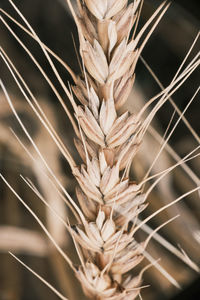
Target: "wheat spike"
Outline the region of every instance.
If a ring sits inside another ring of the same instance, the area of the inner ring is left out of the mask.
[[[138,275],[133,277],[127,273],[141,263],[144,258],[149,256],[146,249],[150,240],[159,229],[174,220],[177,216],[170,219],[154,230],[147,230],[149,235],[144,241],[138,243],[135,238],[135,233],[149,220],[168,207],[179,201],[186,195],[199,190],[199,186],[159,210],[139,223],[138,216],[147,206],[146,200],[152,190],[163,177],[177,166],[183,164],[198,155],[191,157],[192,152],[170,168],[160,173],[156,181],[145,191],[143,187],[145,182],[149,180],[148,173],[142,182],[131,181],[129,173],[130,165],[134,157],[140,148],[144,135],[157,111],[190,75],[200,63],[198,56],[180,73],[179,71],[170,84],[158,95],[149,100],[146,104],[138,113],[126,111],[121,113],[120,109],[126,102],[134,84],[136,64],[147,41],[170,4],[165,0],[157,9],[140,31],[136,34],[137,25],[143,0],[135,0],[130,4],[125,0],[77,0],[78,13],[75,13],[69,0],[67,1],[77,26],[80,44],[80,54],[82,61],[82,73],[79,77],[66,65],[74,81],[74,86],[66,87],[50,58],[49,53],[57,59],[56,55],[45,45],[39,39],[25,19],[20,14],[14,4],[9,0],[26,24],[28,29],[14,20],[12,20],[38,42],[65,92],[73,106],[75,118],[70,113],[56,89],[28,49],[19,41],[22,46],[40,70],[63,106],[72,123],[76,136],[74,143],[83,163],[78,165],[53,128],[37,102],[32,96],[34,104],[29,99],[12,71],[13,67],[1,49],[1,55],[7,64],[17,84],[22,91],[27,101],[65,158],[69,163],[73,174],[77,181],[76,194],[79,206],[75,202],[61,184],[46,161],[21,121],[3,84],[0,82],[12,110],[47,171],[45,175],[53,180],[57,189],[59,188],[67,198],[68,204],[76,217],[78,224],[71,227],[68,220],[63,223],[73,239],[81,264],[76,268],[68,257],[56,243],[43,224],[12,188],[1,174],[0,177],[27,208],[39,223],[47,235],[72,269],[80,282],[86,296],[91,299],[108,300],[133,300],[139,296],[142,288],[142,276],[146,268],[141,271]],[[29,186],[48,207],[53,210],[29,180],[23,179]],[[150,104],[157,102],[146,118],[142,118]],[[173,284],[179,287],[177,282],[162,270]],[[2,21],[14,36],[18,39],[6,22],[2,16]],[[57,293],[61,299],[65,299],[61,294]],[[166,145],[167,139],[158,155]],[[180,259],[186,260],[183,254]],[[198,89],[191,102],[198,92]]]
[[[142,281],[141,276],[134,278],[129,277],[125,279],[123,275],[140,263],[144,257],[143,252],[149,242],[138,244],[133,237],[134,225],[139,214],[146,207],[144,203],[145,195],[141,194],[141,185],[130,181],[126,169],[139,149],[141,138],[140,132],[142,128],[141,120],[137,115],[127,112],[120,114],[119,109],[126,101],[132,88],[135,76],[134,72],[140,50],[138,44],[145,28],[133,39],[129,34],[136,23],[138,11],[141,1],[135,1],[129,5],[127,0],[111,1],[98,1],[88,0],[83,2],[78,1],[79,16],[76,20],[80,39],[80,52],[84,69],[84,78],[78,77],[75,86],[71,88],[82,105],[75,105],[76,118],[82,133],[75,143],[78,151],[84,162],[80,167],[74,169],[73,173],[79,184],[76,195],[87,220],[82,226],[75,226],[71,229],[71,233],[75,240],[87,251],[83,251],[85,262],[78,270],[76,274],[86,295],[92,299],[135,299],[139,294]],[[154,18],[163,8],[167,8],[164,2],[156,12]]]

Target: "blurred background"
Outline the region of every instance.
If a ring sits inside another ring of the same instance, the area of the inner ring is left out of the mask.
[[[58,298],[49,289],[9,255],[8,251],[15,253],[19,258],[41,275],[71,300],[85,299],[79,284],[67,265],[48,240],[32,216],[9,190],[1,180],[0,182],[0,300],[53,300]],[[24,200],[36,213],[69,256],[78,264],[72,241],[59,221],[46,208],[21,178],[20,174],[30,179],[49,203],[64,217],[69,216],[71,223],[75,222],[60,196],[42,173],[40,162],[34,163],[17,141],[10,130],[12,128],[33,156],[36,157],[32,147],[17,123],[5,100],[4,94],[0,90],[0,171]],[[165,87],[169,84],[199,31],[199,0],[183,1],[172,1],[171,5],[148,42],[142,55]],[[16,0],[15,3],[30,23],[43,42],[65,61],[76,73],[80,73],[76,52],[78,48],[77,32],[73,21],[64,0],[46,1]],[[72,144],[73,132],[69,121],[54,94],[34,64],[2,22],[0,28],[1,45],[25,80],[64,142],[68,146],[76,161],[80,161]],[[154,268],[149,269],[144,275],[144,285],[151,285],[141,293],[145,300],[197,299],[200,285],[197,273],[163,247],[157,241],[152,241],[147,250],[154,259],[161,258],[160,264],[183,287],[181,292]],[[36,116],[26,102],[5,64],[1,58],[0,66],[2,79],[14,104],[16,109],[31,135],[55,173],[72,197],[75,197],[74,192],[75,183],[69,167]],[[198,265],[200,261],[200,207],[198,195],[196,193],[189,196],[185,200],[154,219],[149,225],[154,228],[176,214],[180,214],[179,218],[159,233],[182,252],[182,248],[192,260]],[[140,180],[148,169],[160,146],[158,142],[166,130],[174,110],[168,102],[157,114],[153,126],[158,134],[153,131],[147,134],[141,150],[134,161],[131,173],[135,180]],[[149,207],[143,214],[142,218],[196,186],[194,182],[181,168],[177,168],[159,184],[149,198]],[[160,90],[154,80],[140,60],[136,69],[136,79],[131,96],[124,109],[135,111]],[[34,41],[6,16],[1,14],[10,27],[19,37],[44,69],[69,108],[71,109],[68,101],[39,46]],[[170,145],[182,158],[199,144],[182,121],[169,141]],[[195,72],[172,98],[182,111],[192,97],[199,85],[199,70]],[[185,115],[192,127],[199,133],[200,129],[199,117],[200,113],[198,95],[192,103]],[[160,1],[146,0],[141,14],[140,28],[158,6]],[[174,161],[167,152],[164,152],[151,172],[156,173],[172,165]],[[21,23],[22,22],[7,0],[0,0],[1,8]],[[66,85],[73,82],[67,71],[53,59]],[[200,167],[200,159],[194,159],[188,165],[194,174],[198,174]],[[200,43],[198,40],[188,61],[192,59],[199,49]],[[169,131],[179,117],[176,113],[169,127]],[[145,233],[141,231],[137,239],[145,239]]]

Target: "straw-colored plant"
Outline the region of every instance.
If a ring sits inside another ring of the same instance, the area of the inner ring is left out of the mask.
[[[82,164],[78,165],[54,129],[37,101],[2,48],[1,55],[26,99],[71,167],[72,173],[77,181],[76,194],[79,205],[70,196],[51,169],[19,117],[2,81],[1,85],[10,106],[14,114],[38,155],[40,162],[43,166],[42,174],[50,179],[57,190],[65,196],[65,200],[76,218],[77,223],[71,227],[69,220],[64,220],[57,216],[61,220],[73,239],[74,245],[80,260],[80,265],[76,269],[70,258],[63,251],[43,224],[1,174],[2,179],[36,219],[55,246],[75,273],[82,286],[84,292],[88,298],[95,299],[121,300],[136,299],[140,294],[142,287],[142,276],[147,267],[143,268],[135,277],[128,272],[140,264],[146,255],[146,249],[150,240],[159,229],[176,218],[176,216],[165,222],[149,234],[143,242],[137,242],[136,234],[139,229],[151,219],[162,211],[178,202],[187,195],[199,189],[198,182],[195,188],[158,210],[142,221],[138,222],[138,217],[147,205],[147,198],[155,186],[171,171],[178,166],[193,158],[190,153],[168,169],[152,177],[147,176],[140,182],[134,182],[130,175],[130,167],[135,156],[140,149],[145,134],[156,113],[160,108],[199,65],[200,60],[197,55],[182,71],[178,71],[168,87],[164,88],[160,93],[148,101],[139,112],[120,111],[128,98],[134,84],[136,64],[147,41],[169,6],[166,0],[159,6],[149,20],[138,32],[137,28],[143,1],[135,0],[129,5],[127,0],[77,0],[77,14],[69,1],[67,1],[77,26],[80,44],[80,54],[82,65],[82,76],[75,75],[69,67],[60,60],[72,76],[75,85],[66,87],[55,67],[51,58],[50,54],[59,59],[47,46],[42,43],[32,28],[11,0],[9,1],[26,25],[26,28],[17,23],[22,28],[38,42],[72,105],[74,112],[74,117],[69,111],[51,81],[26,47],[18,38],[3,18],[3,23],[22,46],[43,74],[61,103],[70,119],[76,135],[74,142],[77,150],[82,160]],[[49,204],[31,182],[24,179],[29,186],[48,207],[56,214]],[[192,262],[179,253],[182,259],[192,267],[198,269]],[[156,179],[147,189],[144,185],[152,179]],[[58,292],[54,290],[61,299],[67,299]],[[167,276],[176,286],[177,283]],[[179,119],[184,119],[182,114]]]

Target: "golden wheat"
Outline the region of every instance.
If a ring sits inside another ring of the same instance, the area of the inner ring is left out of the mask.
[[[198,56],[181,72],[177,73],[168,87],[151,99],[138,111],[131,112],[127,111],[122,113],[120,109],[126,102],[131,92],[135,78],[135,70],[137,62],[145,45],[156,26],[170,5],[165,1],[160,5],[151,17],[137,34],[137,26],[143,1],[137,0],[128,5],[128,0],[93,0],[77,1],[78,14],[67,0],[77,26],[80,44],[80,54],[82,62],[82,76],[77,76],[67,67],[73,78],[75,85],[67,88],[58,73],[48,53],[57,57],[49,48],[45,46],[11,0],[9,1],[25,23],[28,29],[17,23],[22,28],[38,42],[65,92],[68,96],[74,110],[75,119],[71,114],[53,84],[29,51],[10,28],[2,17],[2,21],[19,42],[35,63],[49,83],[65,110],[72,123],[76,136],[74,143],[83,163],[78,165],[50,123],[37,101],[23,81],[6,55],[2,50],[1,55],[26,99],[48,132],[71,167],[72,173],[77,180],[76,195],[79,205],[72,199],[46,161],[18,115],[8,94],[3,84],[1,85],[10,106],[20,125],[40,158],[40,162],[46,170],[41,170],[43,176],[47,176],[65,196],[68,205],[76,217],[77,224],[71,226],[69,220],[64,221],[46,201],[33,184],[24,178],[25,182],[61,221],[72,237],[77,252],[80,260],[80,266],[75,267],[71,260],[64,252],[44,225],[1,174],[2,179],[36,219],[57,249],[73,270],[81,285],[86,296],[91,299],[110,300],[131,300],[139,297],[142,287],[142,276],[147,267],[143,268],[136,276],[129,275],[129,271],[136,267],[147,255],[145,250],[154,234],[161,228],[176,218],[176,216],[169,219],[148,234],[147,238],[139,243],[136,238],[136,233],[148,221],[162,211],[178,202],[187,195],[199,189],[199,179],[196,180],[197,187],[158,210],[142,221],[138,223],[138,216],[147,206],[146,200],[152,190],[162,178],[177,166],[182,164],[196,156],[187,155],[170,168],[156,175],[157,179],[148,189],[144,189],[144,185],[152,178],[147,176],[140,182],[131,181],[130,172],[130,166],[141,145],[152,120],[159,109],[198,66],[199,62]],[[191,262],[179,253],[182,260],[192,267],[198,269],[196,265]],[[61,299],[67,299],[51,286],[47,283]],[[37,163],[25,146],[21,144],[35,163]],[[167,276],[169,280],[178,286],[176,281]],[[152,103],[156,103],[150,111],[149,108]]]

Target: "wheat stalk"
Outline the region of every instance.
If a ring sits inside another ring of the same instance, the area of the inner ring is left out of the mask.
[[[73,125],[76,135],[74,143],[83,162],[79,167],[54,130],[34,97],[32,103],[17,78],[13,75],[19,87],[32,108],[53,139],[59,149],[70,165],[72,172],[78,183],[76,194],[80,207],[74,201],[63,187],[45,160],[19,117],[3,84],[1,84],[9,104],[18,121],[32,144],[49,174],[68,199],[68,204],[74,213],[79,224],[72,226],[59,217],[71,235],[73,239],[81,264],[77,269],[73,264],[38,218],[12,188],[2,175],[0,176],[22,203],[23,203],[36,219],[55,246],[74,271],[82,286],[84,293],[91,299],[125,300],[137,298],[142,288],[142,276],[146,268],[134,277],[125,275],[134,268],[147,256],[145,250],[151,238],[159,229],[175,219],[176,217],[171,218],[153,231],[148,236],[143,242],[138,243],[135,237],[136,232],[149,220],[166,208],[181,200],[186,195],[199,189],[199,186],[159,210],[138,224],[138,215],[147,207],[146,200],[151,191],[164,176],[178,165],[182,164],[196,156],[187,155],[175,165],[162,173],[149,189],[143,190],[144,185],[150,178],[137,183],[132,181],[130,177],[130,166],[134,157],[139,150],[145,134],[156,112],[199,65],[198,55],[182,72],[178,72],[168,87],[158,95],[149,100],[138,113],[120,112],[130,93],[134,82],[136,64],[148,39],[169,6],[166,1],[162,3],[141,30],[136,34],[137,25],[142,1],[136,0],[128,6],[128,0],[93,0],[77,1],[78,7],[78,14],[76,15],[69,1],[67,1],[76,22],[80,43],[80,53],[82,61],[82,76],[77,76],[68,68],[76,85],[67,89],[59,75],[48,53],[52,53],[41,41],[16,7],[11,0],[10,2],[25,22],[28,28],[27,32],[39,43],[59,81],[69,98],[74,110],[75,116],[74,120],[55,88],[31,54],[29,54],[49,83],[66,111]],[[25,180],[30,187],[47,206],[52,209],[33,184]],[[151,103],[155,103],[158,98],[157,102],[145,118],[143,117]],[[8,67],[12,73],[13,66],[8,62]],[[1,51],[3,59],[7,62],[5,54]],[[75,101],[74,96],[79,100],[80,104]],[[27,52],[27,48],[19,41]],[[177,282],[171,279],[177,287]],[[59,298],[64,299],[58,292]],[[24,147],[30,156],[30,152]]]

